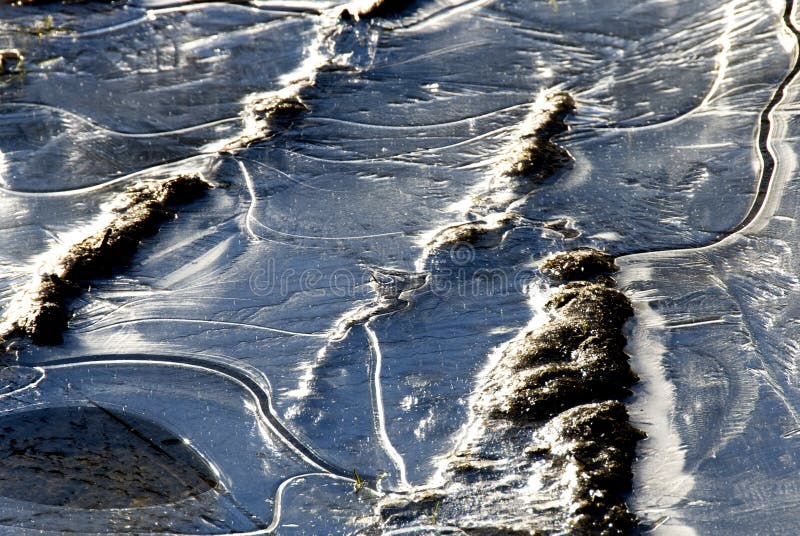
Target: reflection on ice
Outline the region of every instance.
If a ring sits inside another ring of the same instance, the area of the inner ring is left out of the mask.
[[[141,244],[129,270],[96,282],[76,302],[63,345],[8,354],[18,364],[1,372],[0,410],[5,420],[39,408],[96,406],[141,419],[191,444],[192,451],[219,471],[217,486],[158,507],[109,508],[79,514],[10,497],[0,501],[1,522],[16,532],[167,530],[182,533],[350,533],[375,525],[373,495],[353,491],[355,473],[366,479],[366,489],[389,491],[431,485],[469,417],[469,399],[498,349],[538,315],[530,309],[528,290],[539,285],[538,262],[554,251],[592,245],[622,256],[619,285],[632,293],[639,315],[628,347],[641,380],[631,401],[631,415],[651,436],[642,444],[632,505],[657,532],[791,531],[797,494],[797,384],[795,142],[797,88],[792,80],[777,91],[794,63],[796,41],[781,17],[785,5],[767,0],[647,2],[612,1],[589,7],[583,1],[447,0],[420,1],[388,18],[363,16],[371,9],[319,2],[261,1],[246,4],[139,0],[124,4],[0,6],[0,50],[18,49],[24,58],[22,72],[0,78],[0,230],[0,307],[7,308],[34,259],[97,217],[104,203],[132,182],[197,171],[213,177],[222,188]],[[554,87],[566,89],[578,103],[572,132],[557,140],[574,160],[551,180],[531,185],[491,210],[469,212],[539,91]],[[392,531],[459,533],[434,503],[422,503],[416,526]],[[538,495],[528,505],[544,530],[562,531],[559,500]],[[286,94],[297,102],[277,121],[267,97]],[[753,217],[741,232],[709,248],[699,248],[737,226],[749,212]],[[517,482],[526,492],[548,488],[535,474]],[[36,35],[24,30],[49,17],[57,30]],[[501,503],[505,474],[499,469],[492,491]],[[242,111],[261,113],[243,134]],[[508,459],[500,450],[493,472]],[[474,504],[475,519],[489,506]]]

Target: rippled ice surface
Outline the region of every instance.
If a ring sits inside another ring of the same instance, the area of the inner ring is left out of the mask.
[[[158,178],[185,171],[202,171],[221,185],[144,243],[131,268],[97,284],[78,300],[63,346],[22,350],[0,402],[4,418],[44,408],[100,408],[160,428],[167,446],[179,441],[218,476],[216,487],[193,486],[187,497],[87,510],[10,497],[0,500],[0,523],[9,535],[32,531],[232,533],[273,530],[287,534],[351,533],[373,521],[372,500],[352,492],[352,471],[368,476],[385,473],[381,489],[398,491],[433,479],[467,417],[467,399],[490,352],[530,321],[529,292],[541,285],[535,263],[551,251],[591,244],[623,256],[620,282],[638,301],[630,348],[642,380],[632,403],[633,418],[651,437],[642,443],[632,505],[657,532],[740,533],[793,531],[799,484],[797,274],[796,85],[791,83],[767,122],[763,112],[795,60],[795,42],[783,21],[780,1],[554,2],[420,0],[398,16],[359,23],[351,36],[341,38],[305,99],[311,110],[262,143],[233,155],[218,155],[212,148],[240,133],[242,103],[248,96],[277,90],[315,49],[324,2],[256,1],[246,4],[153,2],[0,8],[0,46],[24,54],[24,73],[0,76],[0,296],[4,304],[29,277],[34,260],[95,217],[114,194],[138,178]],[[488,248],[429,252],[423,246],[433,230],[462,220],[456,206],[481,184],[539,90],[566,88],[579,102],[571,133],[560,140],[575,162],[513,205],[526,218]],[[754,201],[762,165],[758,128],[770,128],[775,167],[764,208],[743,232],[703,248],[745,217]],[[383,311],[379,304],[403,291],[406,299]],[[477,270],[491,270],[491,284],[475,284]],[[352,321],[368,311],[379,312],[368,321]]]

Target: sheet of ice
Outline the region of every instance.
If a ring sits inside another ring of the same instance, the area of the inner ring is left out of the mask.
[[[645,2],[435,0],[419,1],[396,17],[355,23],[362,39],[336,41],[352,48],[352,62],[317,71],[305,113],[267,140],[228,155],[208,149],[242,131],[240,112],[248,96],[281,89],[281,81],[303,64],[319,35],[321,12],[333,4],[307,2],[98,4],[0,7],[0,48],[18,48],[25,57],[25,74],[2,75],[0,98],[0,305],[27,279],[29,261],[89,220],[129,181],[199,170],[222,185],[144,243],[132,266],[78,299],[64,346],[21,350],[16,383],[32,387],[0,398],[1,412],[95,403],[153,421],[182,439],[219,471],[222,486],[183,505],[103,511],[89,521],[84,511],[53,512],[37,504],[0,499],[3,526],[11,530],[115,530],[120,522],[147,531],[157,522],[187,533],[266,531],[297,534],[349,533],[373,521],[370,495],[354,493],[348,477],[382,475],[381,489],[403,489],[432,479],[466,419],[466,402],[491,351],[532,319],[525,289],[538,278],[534,263],[552,251],[589,244],[618,253],[667,250],[626,258],[621,278],[643,311],[630,344],[644,381],[634,403],[644,429],[670,425],[644,445],[633,504],[664,532],[681,525],[709,533],[769,527],[779,532],[791,527],[796,485],[796,373],[792,296],[796,291],[793,103],[798,100],[793,85],[771,124],[777,166],[766,210],[744,234],[707,249],[695,249],[740,221],[753,201],[760,167],[757,138],[763,111],[797,54],[781,19],[783,8],[761,0]],[[571,133],[560,140],[575,162],[511,206],[523,218],[488,248],[426,251],[424,236],[459,220],[458,203],[483,180],[541,89],[569,89],[579,104]],[[655,484],[664,478],[687,484],[666,489]],[[198,518],[197,511],[214,512],[214,521]],[[669,459],[665,470],[647,461]]]

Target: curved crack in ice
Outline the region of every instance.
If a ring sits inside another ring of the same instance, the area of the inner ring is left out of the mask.
[[[234,157],[240,169],[250,196],[250,203],[245,218],[245,227],[248,234],[253,240],[273,240],[266,234],[260,233],[253,228],[259,227],[268,233],[282,237],[307,241],[341,241],[362,240],[386,237],[404,236],[404,232],[391,232],[352,236],[330,237],[320,236],[302,235],[284,232],[269,227],[257,219],[254,214],[257,204],[257,196],[253,179],[245,165],[238,157]]]
[[[327,338],[327,334],[321,333],[306,333],[239,322],[206,320],[202,319],[172,318],[155,317],[153,318],[139,318],[119,321],[98,326],[92,326],[92,328],[83,330],[87,332],[96,332],[121,326],[142,323],[181,323],[202,326],[210,326],[226,328],[243,328],[293,336],[316,338]]]
[[[751,227],[757,227],[765,214],[766,209],[776,202],[782,196],[782,192],[772,187],[777,171],[778,158],[773,145],[773,130],[779,127],[774,115],[777,107],[782,104],[786,96],[786,90],[795,80],[800,72],[800,32],[793,20],[795,9],[795,0],[787,0],[782,18],[785,31],[791,34],[794,44],[794,55],[792,66],[776,88],[767,104],[759,115],[757,136],[758,154],[761,165],[756,193],[750,207],[740,222],[700,246],[637,251],[622,255],[617,259],[629,262],[634,259],[639,260],[647,258],[662,258],[688,252],[706,251],[728,242],[749,231]],[[773,200],[773,195],[779,198]]]
[[[372,387],[371,392],[373,404],[375,423],[382,446],[384,450],[395,465],[398,472],[400,484],[405,489],[410,489],[406,474],[406,466],[403,458],[393,445],[388,435],[383,401],[381,381],[381,371],[383,358],[380,347],[380,342],[375,332],[370,325],[375,316],[363,324],[364,329],[368,337],[370,349],[373,355],[372,376],[371,381]]]
[[[280,440],[284,444],[306,463],[315,468],[350,481],[354,481],[352,473],[328,461],[314,451],[312,447],[304,443],[285,426],[273,407],[271,388],[268,378],[259,371],[249,372],[243,363],[230,364],[220,361],[189,356],[175,355],[163,355],[156,356],[130,354],[122,356],[115,355],[101,356],[82,356],[53,360],[41,366],[45,371],[84,366],[124,364],[133,364],[149,366],[160,365],[183,367],[215,374],[224,378],[240,386],[255,401],[256,415]],[[363,479],[372,486],[378,479],[372,475],[362,475]]]

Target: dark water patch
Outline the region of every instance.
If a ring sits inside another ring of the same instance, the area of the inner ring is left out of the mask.
[[[217,480],[208,464],[180,438],[176,437],[157,424],[134,415],[89,406],[85,407],[59,407],[27,411],[0,418],[0,496],[41,504],[82,509],[98,509],[144,507],[169,503],[200,494],[217,486]]]
[[[164,221],[177,217],[176,207],[194,201],[204,194],[211,184],[198,175],[182,175],[161,181],[144,181],[134,184],[114,199],[109,217],[87,236],[52,253],[44,261],[30,286],[20,292],[6,309],[3,320],[4,329],[1,337],[5,343],[13,337],[29,337],[34,343],[46,345],[60,343],[69,318],[68,302],[90,286],[90,281],[112,275],[113,271],[128,264],[144,238],[155,233]]]

